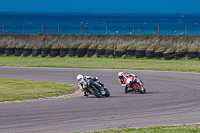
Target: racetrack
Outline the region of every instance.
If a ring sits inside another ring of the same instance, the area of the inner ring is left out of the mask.
[[[191,124],[200,122],[200,73],[167,72],[155,71],[123,70],[126,73],[133,73],[137,74],[139,78],[143,80],[147,91],[145,94],[124,94],[122,91],[122,87],[118,84],[117,73],[122,70],[113,70],[106,69],[102,70],[98,69],[47,68],[26,68],[4,67],[0,67],[0,78],[28,79],[33,80],[39,80],[59,82],[71,84],[77,84],[76,77],[79,73],[86,74],[94,76],[98,76],[101,81],[106,85],[112,95],[107,98],[98,98],[91,96],[87,98],[79,95],[73,98],[51,98],[38,100],[34,100],[29,102],[11,103],[0,103],[0,133],[30,133],[34,132],[41,133],[39,132],[50,133],[60,133],[80,131],[80,132],[87,131],[135,127],[133,128],[161,125]]]

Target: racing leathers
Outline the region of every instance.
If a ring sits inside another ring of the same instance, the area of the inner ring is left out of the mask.
[[[126,89],[131,88],[130,84],[128,85],[126,85],[126,82],[128,78],[130,78],[134,81],[131,82],[140,82],[143,86],[143,81],[139,79],[136,75],[132,74],[126,74],[126,76],[121,79],[119,79],[119,83],[123,86],[123,89],[124,93],[127,93],[131,91]]]
[[[127,89],[126,82],[127,78],[125,77],[124,76],[121,80],[119,77],[119,82],[121,85],[122,87],[123,85],[123,90],[125,93]]]
[[[86,91],[83,90],[85,89],[83,88],[88,88],[86,81],[88,79],[90,79],[94,81],[93,84],[95,84],[95,86],[100,86],[98,85],[102,86],[100,88],[104,87],[104,90],[108,90],[107,89],[104,84],[99,81],[98,78],[99,77],[93,77],[85,75],[84,77],[84,81],[80,83],[80,81],[78,84],[81,90],[85,92],[84,93],[84,96],[88,96],[89,94],[88,95]],[[102,89],[99,89],[101,90],[101,94],[104,94],[106,92],[102,91]]]

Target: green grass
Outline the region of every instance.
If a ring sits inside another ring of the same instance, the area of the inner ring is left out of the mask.
[[[0,66],[6,66],[27,67],[46,67],[67,68],[85,68],[106,69],[122,69],[141,70],[145,70],[166,71],[171,71],[192,72],[200,72],[200,60],[198,59],[191,60],[187,59],[176,60],[176,59],[172,60],[156,59],[150,59],[142,58],[144,59],[128,58],[125,59],[121,58],[90,58],[86,57],[82,58],[72,57],[73,58],[66,57],[62,58],[58,57],[54,58],[48,57],[44,58],[40,57],[21,57],[9,56],[11,57],[4,56],[0,56]]]
[[[142,128],[134,128],[118,129],[112,129],[100,131],[95,131],[91,133],[199,133],[200,131],[200,124],[194,124],[196,125],[192,125],[176,126],[158,126]],[[87,133],[89,133],[88,131]]]
[[[0,78],[0,102],[9,101],[19,100],[30,99],[34,99],[48,97],[69,93],[71,91],[75,90],[76,88],[75,86],[71,86],[63,83],[59,83],[44,81],[25,80],[19,79],[8,79]]]
[[[5,66],[28,67],[46,67],[69,68],[85,68],[108,69],[121,69],[144,70],[174,71],[191,72],[200,72],[200,60],[198,59],[190,60],[186,59],[176,60],[152,59],[148,59],[144,58],[142,59],[130,58],[124,59],[120,58],[114,59],[116,58],[86,58],[88,57],[80,58],[75,57],[71,58],[67,57],[63,58],[58,57],[54,58],[46,57],[47,58],[35,57],[30,57],[0,56],[0,66]],[[33,99],[52,96],[56,95],[65,94],[71,91],[76,89],[76,87],[67,85],[67,84],[58,83],[42,81],[38,81],[13,79],[0,79],[0,102],[7,101],[19,100],[28,99]],[[124,133],[167,133],[187,133],[200,132],[200,126],[198,123],[197,125],[177,126],[159,126],[142,128],[112,129],[101,131],[96,131],[93,133],[117,133],[115,132]]]

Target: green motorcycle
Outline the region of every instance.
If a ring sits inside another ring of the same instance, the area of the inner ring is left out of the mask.
[[[105,97],[109,97],[110,95],[110,93],[106,87],[101,83],[99,82],[101,81],[96,81],[96,82],[90,79],[86,79],[86,84],[83,88],[84,92],[84,96],[88,96],[87,97],[90,95],[93,95],[99,98],[101,98],[105,96]]]

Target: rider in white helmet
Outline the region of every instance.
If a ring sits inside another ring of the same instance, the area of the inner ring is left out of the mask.
[[[124,74],[123,72],[119,72],[118,74],[118,78],[119,82],[121,85],[122,86],[124,87],[123,90],[125,93],[127,89],[126,82],[127,78]]]
[[[143,83],[143,81],[142,81],[137,77],[138,76],[132,73],[130,74],[126,74],[126,77],[125,74],[123,72],[119,72],[118,74],[119,82],[124,88],[123,89],[124,93],[130,92],[126,89],[128,89],[128,86],[126,86],[126,81],[130,76],[135,77],[136,81],[137,79],[141,81],[142,85]]]
[[[80,74],[76,76],[78,77],[77,78],[78,84],[81,90],[83,91],[83,88],[87,88],[87,85],[86,80],[89,79],[90,79],[96,82],[102,86],[103,88],[104,86],[104,90],[108,90],[107,89],[104,85],[104,84],[99,81],[98,78],[99,77],[95,77],[87,76],[88,75],[82,76],[84,75]],[[84,96],[87,96],[89,94],[86,94],[85,90],[84,92]]]
[[[77,74],[77,80],[79,84],[86,84],[85,79],[83,76],[84,75],[79,74],[78,76]]]
[[[122,86],[124,86],[126,79],[126,78],[123,72],[119,72],[118,74],[119,82]]]

